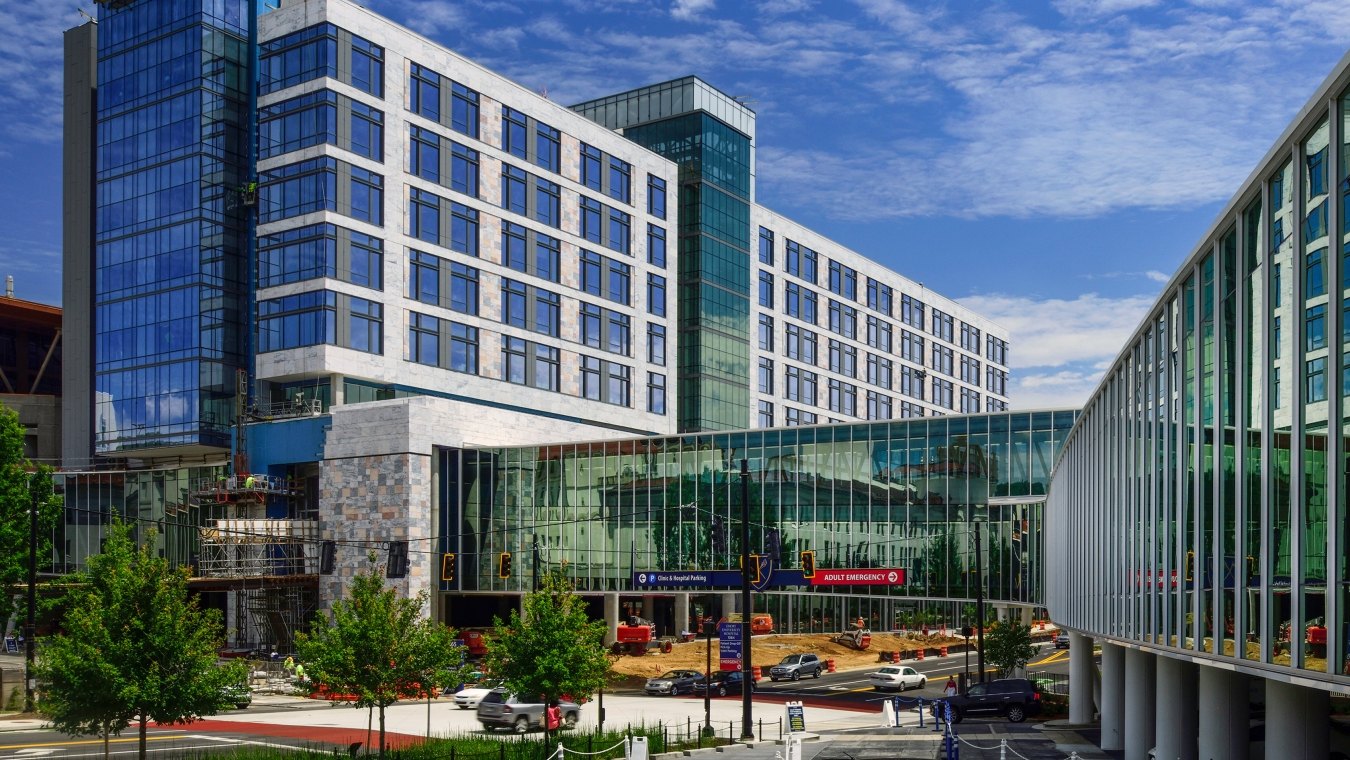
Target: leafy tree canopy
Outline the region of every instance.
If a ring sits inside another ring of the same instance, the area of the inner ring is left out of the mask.
[[[201,716],[215,714],[223,707],[222,687],[245,679],[241,663],[227,669],[217,665],[217,652],[223,641],[219,610],[201,610],[188,593],[186,568],[172,568],[152,550],[154,534],[138,547],[127,524],[112,523],[102,553],[89,557],[87,571],[71,579],[62,632],[44,643],[36,669],[42,695],[39,708],[57,730],[76,735],[102,735],[106,739],[109,734],[118,734],[134,722],[140,727],[140,757],[146,756],[146,723],[188,723]]]
[[[507,689],[517,694],[538,695],[546,704],[553,704],[565,695],[575,699],[589,698],[604,685],[611,663],[604,645],[606,622],[590,620],[584,599],[574,594],[572,582],[559,571],[552,571],[541,578],[540,591],[525,595],[523,602],[524,613],[513,610],[508,621],[495,619],[496,633],[487,643],[486,670],[502,680]]]
[[[385,708],[403,699],[423,698],[445,686],[461,683],[468,671],[462,647],[456,645],[453,632],[436,621],[425,618],[422,612],[428,598],[425,591],[414,598],[401,598],[393,588],[386,588],[375,555],[370,555],[371,569],[353,577],[347,598],[335,601],[330,616],[317,616],[309,634],[297,634],[297,647],[310,679],[325,686],[331,693],[355,695],[354,707],[379,709],[380,756],[385,754]]]
[[[1035,650],[1031,642],[1030,626],[1024,625],[1009,621],[1001,621],[985,634],[984,645],[984,655],[986,662],[995,666],[1005,675],[1011,674],[1025,667],[1026,663],[1034,656]]]
[[[51,536],[59,514],[60,500],[52,495],[51,470],[44,465],[35,466],[24,455],[25,432],[16,412],[0,403],[0,588],[9,588],[27,582],[30,536],[30,509],[36,494],[39,505],[39,520],[37,554],[40,570],[49,565],[51,556]],[[0,601],[0,621],[17,611],[10,594],[3,594],[4,601]]]

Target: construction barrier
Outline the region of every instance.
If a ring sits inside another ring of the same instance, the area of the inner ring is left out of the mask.
[[[752,676],[755,680],[759,680],[761,677],[761,666],[752,666]]]
[[[664,653],[671,653],[673,650],[673,646],[672,642],[668,640],[661,641],[661,651]]]
[[[940,649],[939,656],[944,657],[948,656],[948,647],[943,645]]]
[[[892,651],[890,654],[891,656],[890,661],[894,664],[898,664],[900,661],[900,652],[896,651]]]
[[[836,673],[836,663],[833,658],[829,658],[826,662],[827,666],[827,671],[830,673]]]
[[[921,661],[924,657],[925,652],[923,648],[916,650],[917,657],[916,658]]]

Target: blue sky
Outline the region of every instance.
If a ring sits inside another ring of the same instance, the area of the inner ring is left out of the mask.
[[[1047,2],[939,2],[935,0],[466,0],[369,0],[365,5],[565,105],[691,73],[746,101],[758,114],[758,201],[1004,324],[1012,332],[1013,406],[1027,408],[1081,404],[1160,290],[1226,202],[1350,45],[1350,5],[1340,0],[1051,0]],[[0,148],[0,275],[13,274],[20,298],[60,303],[60,203],[61,31],[81,22],[72,4],[0,0]]]

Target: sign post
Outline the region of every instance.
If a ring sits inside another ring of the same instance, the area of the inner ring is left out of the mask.
[[[742,670],[742,642],[743,626],[737,622],[724,622],[718,624],[720,670],[727,671]]]

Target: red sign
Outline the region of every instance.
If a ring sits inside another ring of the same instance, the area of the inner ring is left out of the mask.
[[[906,571],[901,569],[817,569],[814,577],[809,580],[810,585],[816,586],[825,585],[901,585],[905,583]]]

